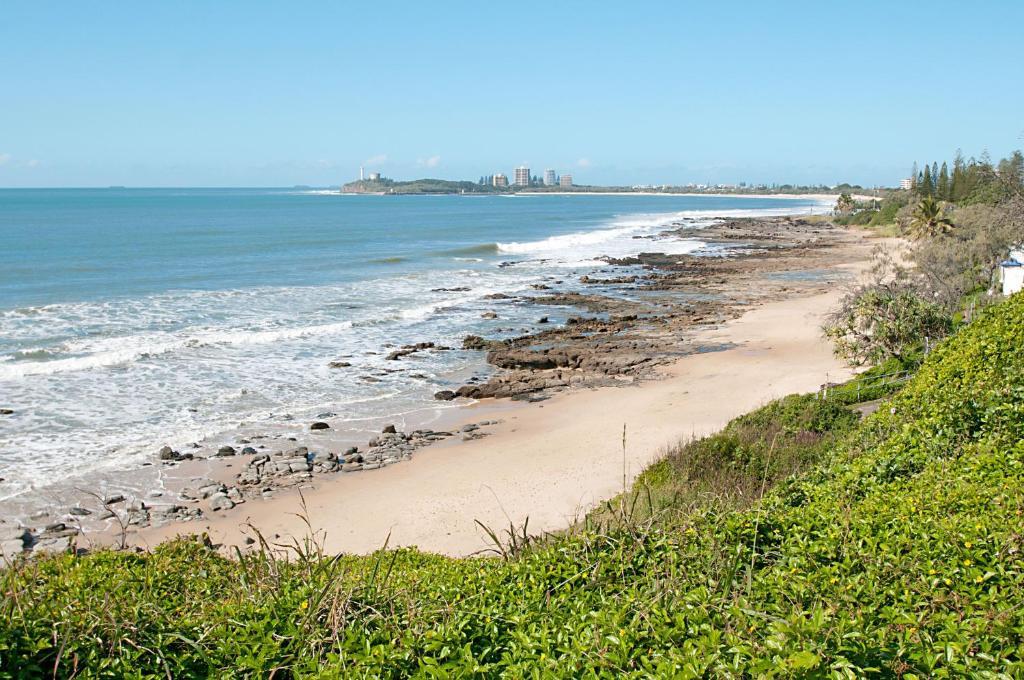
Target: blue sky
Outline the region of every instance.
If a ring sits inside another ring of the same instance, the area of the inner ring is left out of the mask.
[[[286,3],[238,2],[4,2],[0,5],[0,186],[242,186],[335,185],[356,176],[360,164],[394,177],[475,178],[526,163],[538,174],[546,167],[573,173],[580,183],[795,182],[894,184],[914,162],[950,158],[958,146],[969,156],[988,149],[995,158],[1024,145],[1024,2],[697,3],[494,2]]]

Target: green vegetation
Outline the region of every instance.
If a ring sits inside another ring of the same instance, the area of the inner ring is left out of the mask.
[[[825,336],[832,341],[835,354],[853,366],[878,365],[892,359],[904,361],[906,357],[921,350],[925,343],[945,337],[953,329],[953,320],[944,308],[921,294],[920,286],[907,270],[893,261],[885,251],[877,253],[869,281],[844,298],[837,309],[832,312],[823,327]]]
[[[266,551],[227,560],[199,541],[175,541],[150,553],[111,552],[53,557],[22,563],[0,574],[0,677],[495,677],[982,677],[1018,677],[1024,673],[1024,442],[1024,295],[990,308],[932,352],[916,375],[878,411],[859,423],[843,405],[853,392],[840,399],[787,398],[734,421],[719,435],[688,443],[643,474],[637,489],[565,534],[503,546],[504,559],[449,559],[401,549],[364,557],[327,557],[310,542],[296,545],[290,561],[275,560]]]
[[[345,184],[340,190],[344,193],[374,193],[397,194],[426,194],[499,193],[508,192],[507,188],[498,188],[470,181],[455,181],[436,179],[420,179],[408,181],[397,181],[383,177],[379,180],[359,180]]]
[[[926,196],[919,201],[915,208],[911,218],[909,232],[912,237],[919,240],[949,235],[953,229],[953,221],[944,216],[942,208],[936,199],[930,196]]]
[[[824,326],[825,335],[833,340],[837,355],[854,365],[872,364],[922,350],[994,300],[999,262],[1006,257],[1010,247],[1024,243],[1024,157],[1017,151],[994,167],[984,156],[982,161],[964,161],[958,152],[951,175],[946,164],[927,166],[919,173],[911,191],[894,193],[877,205],[856,204],[844,196],[837,204],[837,223],[877,227],[891,222],[886,235],[908,235],[914,242],[908,254],[910,269],[880,258],[871,281],[849,294]],[[942,201],[957,196],[959,203]]]

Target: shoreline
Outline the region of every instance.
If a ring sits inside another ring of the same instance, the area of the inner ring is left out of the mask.
[[[854,374],[835,359],[818,331],[820,321],[842,294],[838,291],[765,304],[706,333],[706,340],[735,344],[731,349],[687,356],[668,366],[664,378],[626,387],[607,387],[558,394],[541,403],[488,400],[465,406],[464,420],[498,419],[489,437],[470,441],[444,441],[404,464],[376,471],[371,478],[343,475],[313,489],[245,506],[241,514],[145,529],[130,537],[130,545],[148,548],[180,535],[204,533],[226,548],[246,549],[254,526],[274,545],[309,534],[302,515],[306,515],[328,553],[367,553],[383,547],[417,546],[421,550],[455,556],[472,555],[489,547],[477,521],[497,531],[527,523],[532,533],[563,530],[598,504],[622,491],[640,472],[681,440],[718,431],[731,419],[785,394],[812,391],[825,382]],[[621,445],[625,426],[625,453]]]
[[[832,267],[833,248],[843,253],[839,260],[862,259],[866,253],[851,255],[850,248],[863,250],[864,235],[804,221],[798,216],[722,219],[701,233],[734,255],[723,258],[657,254],[658,240],[667,237],[692,237],[685,220],[649,237],[653,252],[619,261],[611,259],[580,278],[584,293],[542,286],[532,296],[501,296],[499,304],[527,304],[537,315],[560,308],[583,313],[546,329],[501,342],[480,338],[481,346],[463,348],[487,351],[485,364],[500,369],[482,382],[475,377],[456,391],[459,396],[483,400],[458,405],[444,403],[419,421],[400,422],[397,432],[375,436],[367,447],[358,449],[341,428],[310,432],[305,424],[272,436],[256,430],[238,430],[228,442],[207,441],[191,461],[191,451],[165,449],[152,469],[160,475],[160,493],[133,496],[99,507],[75,517],[45,520],[58,529],[39,532],[37,550],[62,550],[76,534],[79,547],[117,542],[122,519],[129,525],[130,543],[151,546],[178,533],[219,532],[225,543],[245,547],[240,524],[266,525],[265,517],[295,512],[300,490],[308,498],[369,495],[364,503],[375,517],[388,518],[387,508],[374,508],[378,484],[388,484],[396,469],[418,470],[398,475],[424,484],[438,474],[422,467],[453,452],[505,450],[505,442],[524,437],[523,432],[553,427],[520,422],[521,414],[567,411],[580,395],[607,393],[611,402],[640,394],[671,379],[678,362],[732,354],[745,338],[715,334],[732,320],[781,299],[801,298],[834,286],[834,277],[845,272],[843,263]],[[543,527],[553,527],[610,494],[606,484],[585,477],[586,493],[570,506],[560,503],[556,522],[543,507]],[[468,550],[466,529],[476,530],[473,523],[446,534],[459,536],[454,544],[417,529],[410,538],[395,537],[402,544],[416,544],[423,535],[431,550],[446,552]],[[631,438],[647,457],[675,441],[650,438],[667,426],[646,421]],[[337,548],[349,551],[372,550],[379,545],[371,527],[349,532]],[[444,497],[408,511],[418,517],[430,515],[430,506],[445,506]],[[586,432],[560,442],[563,449],[586,440]],[[317,501],[331,515],[352,510]],[[477,498],[459,507],[460,515],[485,501]],[[526,447],[545,451],[544,443],[527,439]],[[512,498],[513,514],[529,502]],[[321,454],[313,462],[304,459],[308,448]],[[410,501],[418,497],[412,488],[399,494]],[[575,473],[558,470],[550,474],[571,479]],[[639,276],[608,276],[624,272],[647,271]],[[445,497],[459,498],[460,490],[450,488]],[[477,481],[486,480],[486,470],[477,470]],[[443,478],[429,485],[444,489]],[[233,449],[221,457],[218,447]],[[457,464],[448,476],[459,477]]]
[[[696,331],[690,339],[695,352],[657,365],[655,376],[631,377],[623,384],[604,384],[558,392],[535,402],[485,398],[452,411],[447,422],[453,435],[431,443],[414,457],[369,474],[331,476],[299,493],[293,490],[243,505],[228,513],[209,513],[198,521],[143,528],[129,537],[130,544],[149,548],[180,534],[206,533],[223,546],[245,549],[252,538],[246,527],[255,527],[272,542],[308,533],[299,515],[307,511],[314,531],[325,536],[325,548],[333,552],[370,552],[380,547],[388,535],[392,546],[414,545],[431,552],[466,556],[487,547],[476,520],[496,529],[529,521],[531,530],[552,531],[564,528],[599,502],[622,490],[624,463],[627,482],[681,438],[714,432],[734,417],[784,394],[814,390],[822,383],[853,373],[833,358],[817,327],[844,291],[831,284],[826,292],[798,290],[782,299],[766,301]],[[866,265],[872,240],[860,232],[830,273],[847,277],[857,277]],[[691,415],[676,423],[667,407],[679,408]],[[602,413],[615,412],[622,421],[611,428]],[[622,460],[622,425],[626,425],[627,459]],[[100,544],[110,541],[110,534],[95,537]],[[458,436],[467,423],[472,431]]]

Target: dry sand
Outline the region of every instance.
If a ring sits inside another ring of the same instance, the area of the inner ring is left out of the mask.
[[[486,438],[470,441],[449,441],[423,450],[411,461],[371,472],[340,476],[304,493],[305,511],[315,530],[324,534],[326,551],[364,553],[380,548],[389,536],[389,546],[416,546],[426,551],[465,556],[487,547],[488,542],[474,519],[498,530],[528,520],[531,533],[562,529],[600,501],[615,495],[645,467],[680,440],[717,431],[732,418],[788,393],[814,391],[826,380],[845,379],[851,372],[833,357],[819,330],[821,321],[843,293],[838,288],[832,292],[765,304],[722,326],[702,331],[705,344],[734,343],[732,349],[684,357],[666,368],[666,378],[626,387],[612,387],[563,393],[539,404],[487,400],[465,410],[465,423],[493,417],[502,420]],[[214,542],[242,546],[249,522],[269,538],[307,535],[299,494],[292,492],[269,500],[246,503],[227,516],[212,515],[201,521],[147,529],[132,536],[132,543],[150,547],[177,534],[207,531]],[[858,273],[864,262],[839,267]],[[625,456],[622,447],[623,426],[627,431]]]

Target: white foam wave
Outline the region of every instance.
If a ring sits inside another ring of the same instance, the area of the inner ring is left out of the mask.
[[[259,331],[245,330],[208,330],[171,338],[150,334],[65,343],[64,348],[67,353],[89,352],[87,355],[47,361],[21,362],[0,366],[0,380],[116,366],[177,351],[217,345],[252,345],[273,343],[291,339],[330,334],[350,329],[354,326],[352,320],[337,323],[314,326]]]

